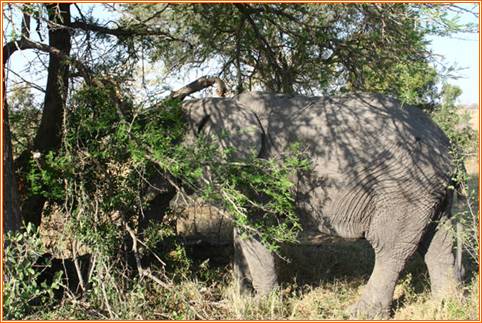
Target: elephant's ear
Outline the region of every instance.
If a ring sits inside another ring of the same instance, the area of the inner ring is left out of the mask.
[[[195,104],[189,104],[189,110],[186,110],[189,119],[195,121],[191,123],[191,129],[199,135],[207,140],[217,142],[224,152],[229,152],[229,156],[235,160],[243,160],[252,156],[258,157],[263,147],[264,132],[255,114],[238,105],[234,100],[222,98],[211,98],[197,101]]]

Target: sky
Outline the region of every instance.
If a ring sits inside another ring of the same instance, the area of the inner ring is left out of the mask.
[[[463,91],[458,101],[459,104],[468,105],[479,102],[479,80],[478,76],[479,66],[479,34],[457,34],[450,37],[431,37],[427,40],[431,41],[429,47],[436,55],[436,61],[433,63],[440,69],[442,65],[455,67],[457,69],[451,74],[456,77],[446,80],[450,83],[459,86]],[[9,66],[14,70],[23,70],[30,55],[24,53],[13,55]],[[174,84],[170,84],[175,88],[188,83],[194,79],[175,78]],[[477,19],[469,13],[462,15],[461,23],[470,22],[478,23]],[[94,10],[95,16],[101,18],[104,16],[109,19],[113,19],[110,13],[107,17],[106,13]],[[461,4],[460,7],[472,8],[475,4]],[[200,73],[186,73],[186,77],[192,77]],[[45,78],[44,73],[37,72],[38,78]],[[25,78],[32,79],[32,74],[28,75],[22,74]],[[45,80],[37,80],[39,84],[45,84]],[[100,6],[95,9],[101,8]]]
[[[458,68],[454,74],[459,78],[453,78],[447,81],[450,83],[459,86],[463,91],[458,101],[461,104],[468,105],[479,102],[479,80],[478,76],[479,68],[479,34],[460,33],[447,37],[433,37],[429,38],[430,44],[430,49],[437,55],[437,59],[441,61],[446,65],[454,66]],[[478,23],[476,18],[469,14],[462,15],[461,23],[471,22]],[[469,9],[474,6],[471,4],[460,5]]]
[[[453,74],[459,78],[449,79],[449,83],[459,86],[463,91],[458,103],[466,105],[478,102],[478,96],[479,82],[478,78],[479,62],[478,56],[479,52],[478,40],[479,35],[458,35],[462,38],[448,38],[437,37],[433,39],[430,47],[434,52],[442,57],[446,64],[457,67],[457,70]]]

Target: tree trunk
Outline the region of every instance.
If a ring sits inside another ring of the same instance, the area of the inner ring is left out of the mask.
[[[56,55],[50,54],[49,58],[48,75],[44,105],[42,117],[34,142],[35,149],[42,153],[45,153],[52,150],[57,150],[61,144],[61,138],[63,119],[63,113],[66,102],[68,86],[68,65],[64,62]],[[71,47],[70,36],[68,29],[49,28],[49,45],[58,49],[66,55],[69,55]],[[49,11],[49,21],[58,24],[68,25],[70,22],[70,4],[46,4]]]
[[[20,208],[19,195],[15,171],[13,159],[13,152],[9,119],[9,109],[7,101],[6,92],[5,67],[8,60],[15,50],[15,42],[11,42],[3,47],[3,70],[2,68],[3,81],[2,85],[3,89],[3,123],[2,134],[4,139],[3,144],[3,207],[4,209],[2,227],[3,233],[19,230],[22,222]],[[22,30],[22,37],[29,37],[30,23],[30,16],[23,11]]]
[[[17,231],[20,227],[21,219],[21,215],[19,207],[18,194],[18,190],[13,164],[13,155],[8,113],[8,106],[6,101],[5,90],[4,93],[3,118],[3,136],[4,140],[3,145],[3,204],[4,211],[3,216],[3,233],[11,231]]]
[[[42,158],[49,152],[57,150],[61,147],[63,116],[67,96],[69,71],[68,64],[62,60],[59,56],[51,53],[49,57],[48,73],[43,112],[39,127],[33,142],[33,151],[40,153]],[[22,202],[21,211],[25,222],[30,222],[38,226],[40,225],[42,210],[46,200],[44,196],[34,195],[27,191],[21,192],[24,197]],[[49,27],[49,45],[60,50],[64,55],[69,55],[71,47],[71,42],[69,30],[65,28]],[[49,14],[49,21],[56,25],[66,25],[70,24],[70,4],[61,3],[63,4],[46,4]],[[21,155],[18,159],[17,169],[19,174],[24,177],[28,174],[29,162],[32,151],[28,151]]]

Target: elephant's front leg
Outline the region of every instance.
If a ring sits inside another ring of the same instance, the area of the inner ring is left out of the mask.
[[[235,250],[234,261],[234,268],[235,278],[238,282],[241,290],[241,292],[246,292],[251,285],[258,295],[266,295],[278,286],[274,255],[265,247],[261,243],[258,239],[251,237],[242,239],[235,228],[234,233],[234,246]]]

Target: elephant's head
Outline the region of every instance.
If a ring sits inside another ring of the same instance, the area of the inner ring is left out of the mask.
[[[263,128],[255,113],[246,109],[239,105],[236,100],[228,98],[210,98],[188,101],[183,104],[183,109],[187,118],[189,126],[189,130],[188,141],[194,139],[202,134],[218,143],[221,149],[232,149],[231,157],[235,160],[241,160],[245,159],[249,156],[259,156],[263,148],[265,138]]]

